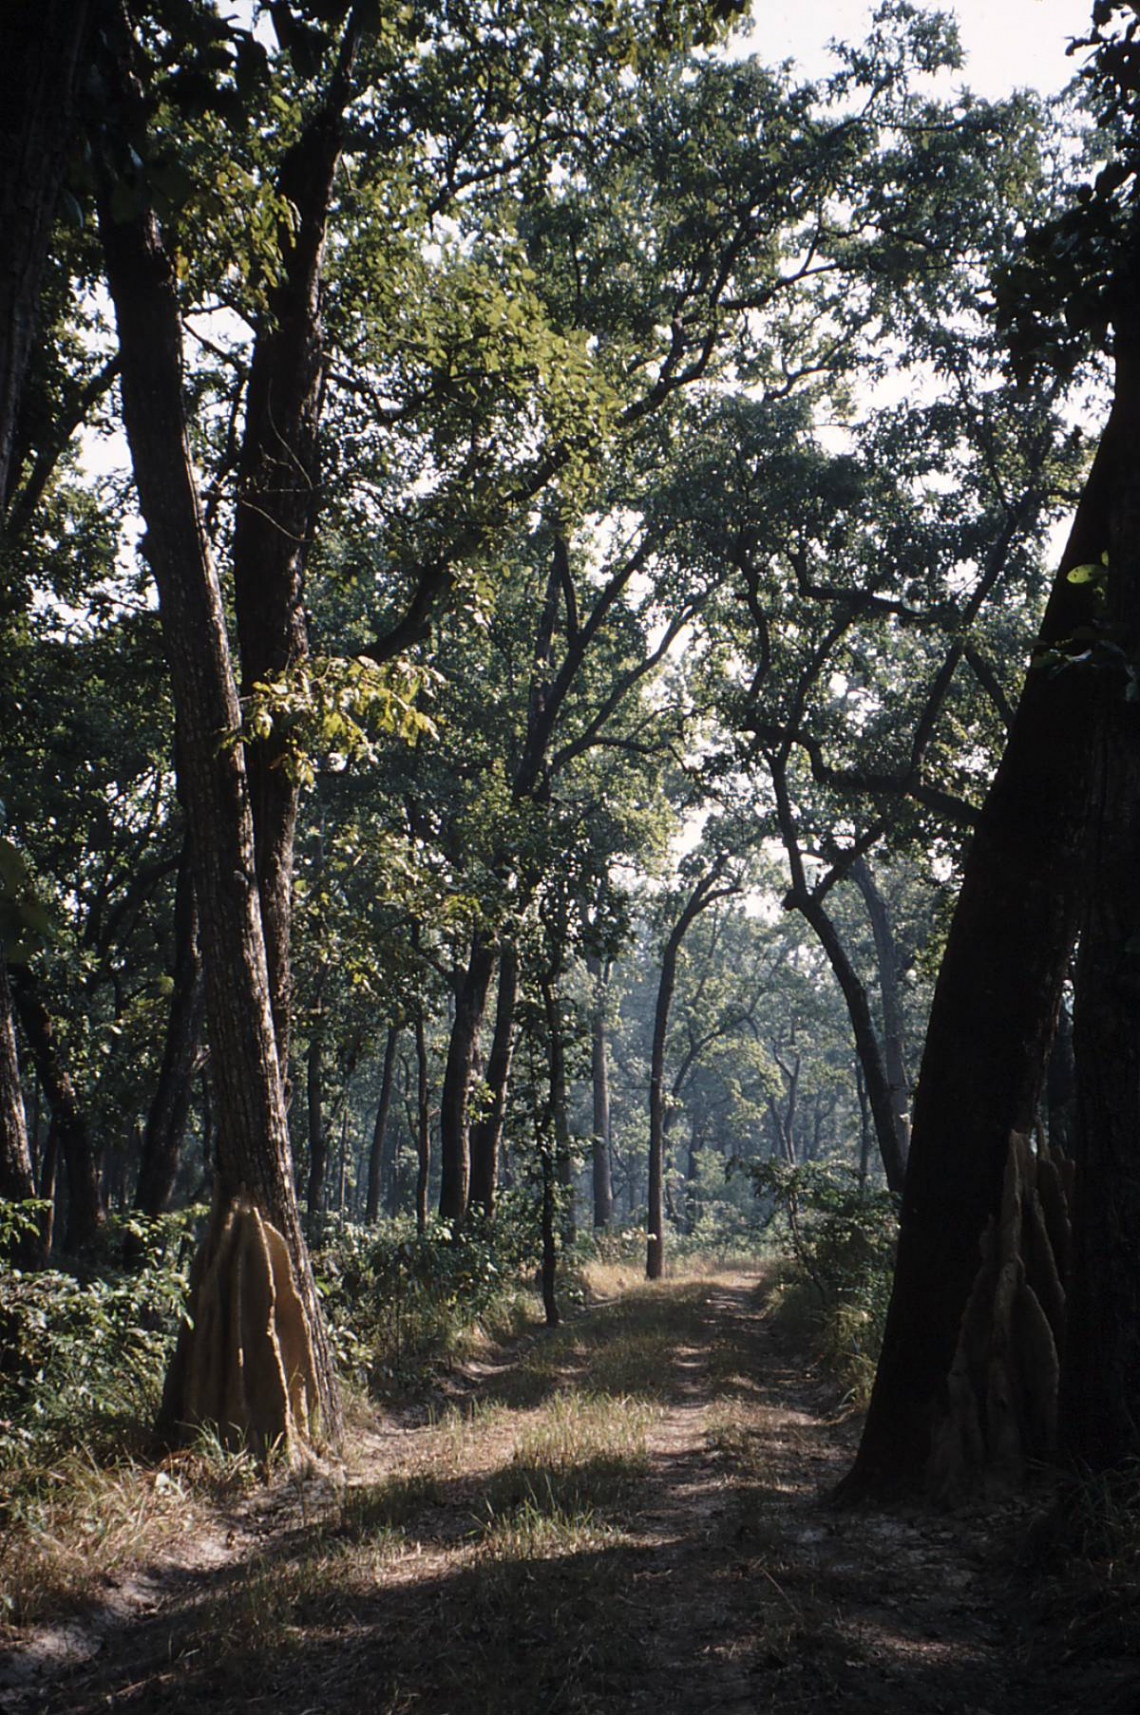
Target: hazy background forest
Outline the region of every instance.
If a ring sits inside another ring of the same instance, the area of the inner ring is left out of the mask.
[[[1071,1448],[1097,1466],[1130,1456],[1128,1358],[1102,1344],[1107,1400],[1095,1426],[1062,1366],[1069,1238],[1083,1327],[1115,1319],[1136,1286],[1122,1263],[1114,1306],[1087,1285],[1115,1192],[1089,1191],[1083,1238],[1065,1198],[1082,1123],[1071,962],[1079,911],[1136,891],[1087,854],[1088,805],[1131,801],[1103,688],[1115,673],[1134,703],[1125,515],[1131,502],[1135,25],[1129,8],[1099,4],[1064,95],[975,96],[951,16],[892,0],[811,79],[765,55],[763,11],[699,2],[505,5],[90,3],[5,18],[2,294],[3,677],[0,681],[0,1450],[17,1514],[61,1447],[119,1448],[202,1429],[253,1452],[343,1443],[344,1403],[439,1373],[471,1333],[557,1323],[585,1294],[591,1263],[658,1278],[674,1259],[780,1259],[851,1399],[867,1402],[887,1313],[897,1216],[906,1187],[900,1284],[859,1480],[935,1469],[944,1487]],[[955,970],[999,1074],[949,1017],[925,1038],[938,969]],[[1017,799],[1016,853],[997,877],[1022,735],[1036,717],[1038,772]],[[949,1167],[937,1127],[963,1132]]]

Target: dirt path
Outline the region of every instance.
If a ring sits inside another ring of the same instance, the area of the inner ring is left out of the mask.
[[[0,1677],[0,1709],[12,1715],[261,1709],[292,1715],[608,1715],[612,1711],[877,1715],[1051,1715],[1055,1711],[1140,1711],[1140,1686],[1127,1662],[1069,1675],[1017,1614],[1016,1594],[992,1542],[1001,1518],[834,1512],[823,1499],[850,1459],[852,1427],[832,1422],[825,1393],[774,1333],[759,1281],[731,1275],[639,1292],[593,1309],[554,1337],[537,1337],[458,1380],[450,1410],[362,1424],[344,1479],[310,1475],[237,1506],[206,1539],[124,1581],[98,1616],[43,1633]]]

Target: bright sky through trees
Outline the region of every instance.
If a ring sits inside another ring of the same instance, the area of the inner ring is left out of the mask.
[[[1064,86],[1079,62],[1066,56],[1067,42],[1086,27],[1092,6],[1081,0],[958,0],[944,8],[957,16],[966,57],[963,80],[980,95],[995,99],[1016,87],[1033,86],[1050,93]],[[860,0],[756,0],[751,41],[757,51],[769,59],[791,57],[810,75],[827,69],[826,43],[837,38],[858,41],[864,39],[873,7]]]

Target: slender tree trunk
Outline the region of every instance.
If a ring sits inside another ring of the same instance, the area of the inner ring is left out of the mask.
[[[768,758],[779,822],[793,883],[784,904],[801,912],[823,948],[844,997],[863,1074],[888,1187],[899,1195],[902,1191],[906,1167],[905,1153],[901,1150],[890,1086],[865,987],[855,969],[818,891],[808,886],[787,779],[787,749]]]
[[[280,233],[280,272],[266,284],[266,311],[255,340],[247,392],[232,556],[243,697],[252,695],[257,684],[280,677],[308,656],[308,640],[302,599],[305,568],[316,525],[321,492],[319,427],[324,397],[325,362],[321,304],[327,221],[342,147],[344,110],[350,96],[361,31],[360,6],[349,17],[336,70],[324,99],[284,157],[275,187],[291,213]],[[287,1082],[291,1028],[292,986],[290,954],[294,852],[298,797],[297,774],[288,766],[289,734],[278,729],[250,745],[247,766],[255,841],[256,867],[279,1062]]]
[[[608,1063],[607,993],[608,971],[596,955],[587,957],[587,966],[593,985],[591,1024],[591,1055],[593,1118],[591,1154],[593,1202],[593,1224],[596,1230],[608,1227],[613,1215],[613,1191],[610,1156],[611,1136],[611,1120]]]
[[[338,1390],[295,1197],[284,1093],[276,1051],[243,751],[235,740],[242,718],[230,658],[223,600],[202,518],[183,413],[181,332],[174,269],[151,210],[117,221],[107,187],[102,198],[101,233],[119,334],[124,418],[147,535],[146,550],[156,579],[180,740],[180,786],[193,836],[213,1078],[218,1100],[218,1161],[214,1223],[196,1267],[194,1327],[185,1329],[168,1378],[162,1418],[169,1431],[209,1415],[261,1447],[300,1432],[339,1442],[343,1429]],[[249,1349],[258,1351],[258,1366],[243,1361],[244,1324],[226,1329],[225,1294],[249,1259],[271,1308],[267,1324],[259,1324],[250,1299]],[[105,68],[127,107],[141,108],[140,94],[128,69],[130,43],[121,20],[116,59]]]
[[[896,1154],[904,1169],[910,1142],[910,1081],[906,1065],[905,1032],[901,994],[900,959],[887,904],[865,859],[859,858],[848,872],[863,896],[871,925],[876,951],[883,1022],[883,1058],[896,1139]]]
[[[68,1199],[63,1248],[71,1254],[81,1250],[96,1237],[106,1217],[98,1165],[72,1079],[62,1056],[55,1024],[44,1002],[35,979],[25,970],[14,970],[9,974],[17,1013],[49,1103],[66,1172]]]
[[[1088,800],[1090,742],[1100,676],[1068,667],[1055,673],[1037,664],[1028,675],[1003,756],[974,834],[934,996],[915,1101],[895,1279],[875,1387],[855,1467],[843,1486],[847,1495],[912,1487],[925,1481],[935,1412],[945,1388],[963,1314],[978,1270],[981,1233],[999,1206],[1011,1131],[1031,1131],[1063,982],[1077,929]],[[1133,430],[1118,396],[1087,482],[1045,614],[1036,653],[1039,659],[1097,620],[1094,586],[1067,581],[1072,567],[1099,563],[1108,546],[1108,517],[1117,459],[1131,456]]]
[[[665,1050],[680,949],[688,929],[699,914],[716,900],[737,890],[731,885],[720,885],[725,865],[719,858],[710,872],[697,883],[665,943],[655,1009],[651,1056],[650,1093],[650,1135],[648,1165],[648,1223],[646,1275],[651,1281],[661,1278],[664,1268],[665,1201],[664,1196],[665,1142]]]
[[[35,1198],[36,1192],[26,1122],[26,1116],[14,1028],[11,997],[5,961],[0,946],[0,1198],[15,1201],[26,1201]]]
[[[470,1144],[468,1124],[469,1102],[478,1047],[478,1041],[495,964],[494,948],[479,930],[474,937],[469,963],[460,983],[445,1069],[440,1112],[440,1157],[441,1173],[439,1217],[453,1223],[461,1223],[466,1214],[470,1187]]]
[[[202,1060],[205,1013],[205,996],[198,940],[198,916],[188,842],[179,868],[174,917],[175,954],[174,983],[161,1068],[143,1134],[141,1163],[134,1205],[143,1215],[156,1216],[168,1210],[174,1190],[192,1097],[194,1078]]]
[[[59,1131],[54,1115],[50,1115],[40,1163],[37,1187],[37,1196],[48,1204],[41,1228],[43,1251],[45,1258],[51,1257],[58,1197]]]
[[[37,1196],[27,1132],[25,1109],[13,1020],[12,1003],[2,945],[0,945],[0,1199],[23,1203]],[[43,1267],[48,1254],[43,1221],[36,1232],[25,1235],[17,1245],[14,1259],[22,1268]]]
[[[1050,1151],[1069,1157],[1074,1153],[1074,1140],[1076,1089],[1076,1069],[1072,1015],[1063,1003],[1058,1010],[1056,1031],[1049,1053],[1047,1066],[1045,1103]]]
[[[500,1153],[506,1116],[514,1045],[514,1022],[517,1003],[519,967],[517,946],[507,940],[500,953],[495,1028],[486,1076],[490,1099],[487,1111],[471,1132],[471,1173],[469,1202],[491,1214],[498,1186]]]
[[[416,1132],[418,1165],[416,1187],[416,1208],[417,1230],[422,1233],[427,1228],[431,1157],[429,1090],[427,1052],[423,1015],[419,1011],[415,1021],[415,1031],[417,1074],[417,1125]]]
[[[1116,346],[1117,411],[1127,424],[1127,448],[1118,459],[1112,498],[1104,626],[1128,671],[1106,656],[1091,670],[1106,682],[1092,754],[1088,881],[1075,983],[1075,1044],[1077,1077],[1076,1188],[1067,1334],[1063,1357],[1060,1419],[1065,1450],[1080,1469],[1098,1472],[1134,1464],[1140,1454],[1140,1160],[1140,708],[1135,677],[1140,656],[1140,339],[1137,328],[1118,324]]]
[[[307,1191],[307,1204],[310,1232],[314,1234],[324,1203],[328,1153],[323,1110],[323,1018],[319,1015],[314,1017],[306,1061],[307,1085],[307,1119],[309,1158],[309,1173]]]
[[[541,983],[547,1026],[549,1065],[551,1121],[553,1130],[555,1179],[563,1202],[561,1227],[564,1239],[573,1243],[576,1227],[573,1191],[573,1163],[569,1122],[565,1046],[560,998],[555,980],[547,978]]]
[[[401,1030],[400,1025],[391,1025],[387,1034],[379,1100],[369,1155],[365,1223],[373,1226],[379,1218],[385,1151],[393,1093],[396,1059]]]
[[[855,1067],[857,1092],[860,1116],[860,1144],[858,1172],[858,1183],[861,1189],[865,1187],[869,1171],[872,1134],[871,1118],[861,1063],[856,1056]]]

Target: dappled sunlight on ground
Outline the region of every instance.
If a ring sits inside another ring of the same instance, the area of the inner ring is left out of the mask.
[[[1095,1706],[1033,1654],[1033,1641],[1017,1631],[991,1546],[993,1518],[833,1511],[825,1498],[849,1459],[856,1426],[835,1418],[829,1388],[774,1330],[760,1277],[729,1273],[612,1295],[553,1334],[528,1335],[509,1350],[485,1352],[453,1378],[438,1408],[362,1418],[344,1471],[304,1474],[219,1509],[200,1551],[141,1569],[95,1613],[27,1638],[0,1680],[0,1708],[13,1715],[82,1715],[112,1707],[139,1713],[271,1710],[287,1715],[605,1715],[605,1711],[701,1714],[1047,1715],[1086,1708],[1131,1715],[1140,1704],[1126,1664],[1097,1680]]]

